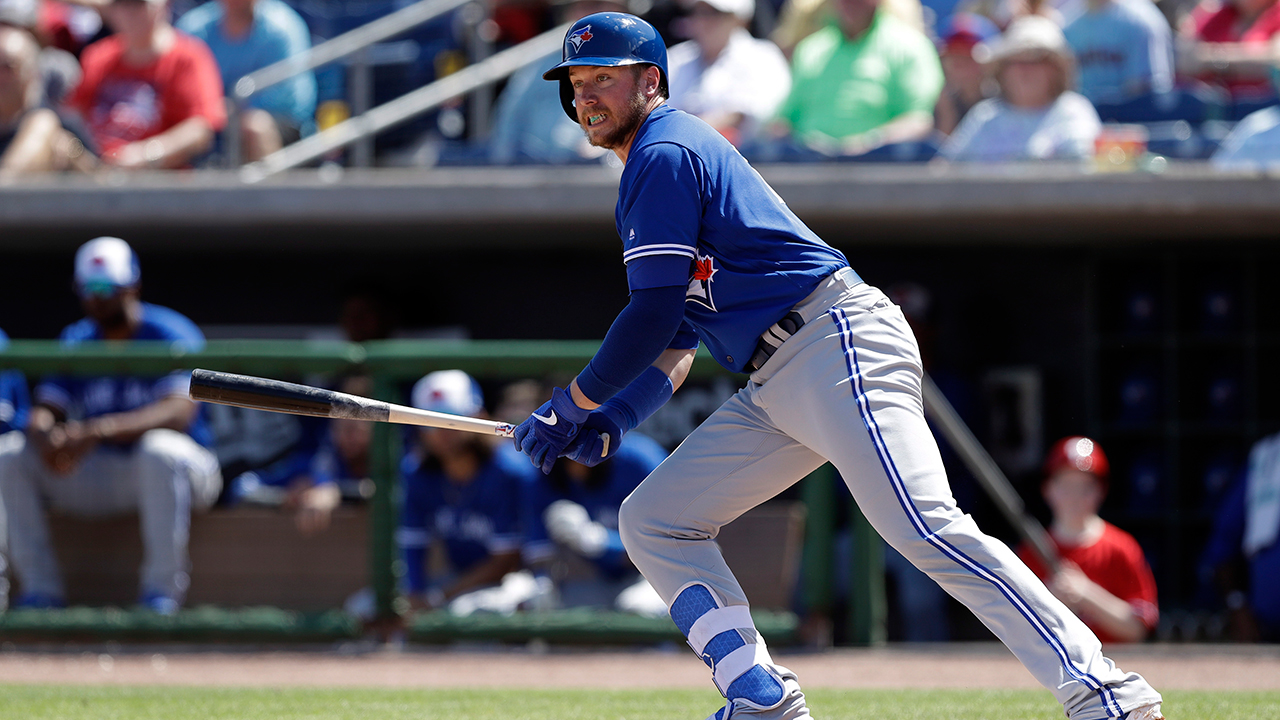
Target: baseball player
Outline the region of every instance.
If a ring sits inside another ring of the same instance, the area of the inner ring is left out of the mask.
[[[615,451],[624,434],[666,401],[685,378],[700,340],[727,369],[750,373],[750,382],[709,417],[623,502],[620,533],[629,556],[669,606],[671,617],[709,668],[727,703],[708,720],[791,719],[810,716],[795,674],[774,663],[749,614],[747,600],[714,541],[719,528],[831,460],[863,511],[885,540],[976,613],[1063,705],[1072,720],[1160,718],[1161,696],[1140,676],[1122,672],[1102,654],[1099,641],[1004,544],[983,534],[954,503],[935,443],[923,417],[920,358],[902,311],[850,269],[845,258],[809,230],[725,139],[698,119],[666,106],[666,47],[652,26],[631,15],[606,13],[583,17],[566,33],[562,61],[543,76],[559,84],[565,110],[580,123],[591,142],[610,149],[624,162],[616,214],[631,297],[587,367],[516,429],[516,442],[545,473],[561,454],[590,463]]]
[[[0,444],[0,495],[8,512],[11,560],[24,589],[15,607],[53,607],[65,604],[63,584],[50,541],[45,508],[75,515],[93,516],[137,511],[141,525],[144,554],[140,575],[140,604],[163,615],[177,613],[189,584],[187,548],[190,511],[208,508],[217,498],[223,482],[215,455],[206,446],[212,440],[188,394],[190,372],[176,371],[162,377],[113,376],[45,378],[37,387],[25,434],[9,433]],[[60,342],[69,347],[91,341],[159,341],[194,351],[203,348],[205,338],[190,320],[173,310],[141,301],[139,261],[127,243],[119,238],[101,237],[83,244],[75,256],[75,287],[87,317],[64,328]]]

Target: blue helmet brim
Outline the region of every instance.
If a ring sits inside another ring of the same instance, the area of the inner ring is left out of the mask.
[[[631,58],[599,57],[587,57],[576,57],[562,62],[542,74],[543,80],[553,81],[567,78],[569,67],[578,66],[617,67],[638,64],[645,64],[644,61]]]

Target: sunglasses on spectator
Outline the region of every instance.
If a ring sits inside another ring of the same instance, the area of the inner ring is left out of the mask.
[[[105,299],[114,296],[121,288],[110,281],[97,280],[83,283],[78,283],[75,288],[78,295],[82,298],[94,298]]]

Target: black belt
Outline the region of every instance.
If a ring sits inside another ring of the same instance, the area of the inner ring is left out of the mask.
[[[754,372],[762,367],[774,354],[782,344],[804,326],[805,321],[798,311],[791,311],[780,320],[769,328],[761,335],[755,351],[745,367],[746,372]]]

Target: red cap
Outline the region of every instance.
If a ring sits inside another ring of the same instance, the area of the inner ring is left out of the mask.
[[[1109,472],[1109,463],[1099,444],[1089,438],[1081,436],[1070,436],[1055,443],[1047,455],[1044,465],[1044,472],[1046,479],[1065,467],[1093,474],[1102,482],[1105,488],[1108,482]]]

